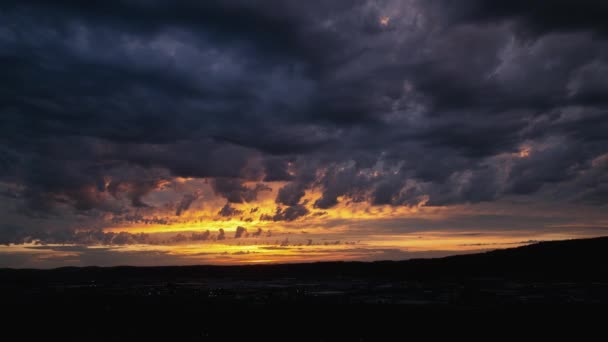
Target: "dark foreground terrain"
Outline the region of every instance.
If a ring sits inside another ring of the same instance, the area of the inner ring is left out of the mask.
[[[4,333],[25,340],[54,339],[91,341],[126,340],[230,340],[247,338],[251,340],[318,341],[349,340],[354,341],[405,340],[421,334],[428,337],[439,335],[477,337],[509,336],[516,338],[524,333],[542,338],[551,335],[581,339],[587,334],[605,333],[603,326],[608,313],[608,237],[593,239],[545,242],[518,248],[436,259],[365,263],[351,262],[280,265],[164,267],[64,268],[49,270],[0,270],[0,299],[2,304]]]

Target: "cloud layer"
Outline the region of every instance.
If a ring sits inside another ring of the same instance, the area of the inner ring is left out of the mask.
[[[68,0],[50,3],[43,1],[3,1],[0,7],[0,67],[4,83],[0,96],[0,181],[10,235],[19,243],[20,231],[47,232],[52,225],[73,234],[75,228],[102,228],[108,218],[124,221],[139,215],[158,224],[187,215],[198,202],[217,200],[217,220],[239,218],[277,223],[320,218],[326,211],[350,205],[426,208],[518,201],[529,203],[554,203],[556,209],[575,204],[601,211],[608,201],[608,24],[608,6],[599,1],[419,1],[217,1],[149,2],[127,1],[84,5]],[[180,185],[191,179],[205,181],[212,193]],[[272,195],[272,207],[257,213],[256,203]],[[257,228],[240,227],[235,238],[256,234]]]

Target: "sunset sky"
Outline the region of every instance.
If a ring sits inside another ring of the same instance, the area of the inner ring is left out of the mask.
[[[359,0],[305,1],[48,1],[0,1],[0,267],[48,267],[98,265],[240,264],[340,260],[375,260],[432,257],[523,245],[533,241],[608,236],[608,1]]]

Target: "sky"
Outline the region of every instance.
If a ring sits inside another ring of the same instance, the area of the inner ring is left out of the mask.
[[[608,1],[473,0],[151,1],[126,0],[106,2],[5,0],[0,7],[0,267],[34,267],[140,265],[237,264],[434,257],[528,244],[537,241],[608,235]]]

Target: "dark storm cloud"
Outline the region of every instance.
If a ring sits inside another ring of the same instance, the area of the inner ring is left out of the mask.
[[[32,241],[28,234],[23,228],[16,225],[10,224],[0,224],[0,244],[7,245],[14,243],[20,243]]]
[[[319,188],[323,195],[313,205],[323,210],[335,206],[340,198],[377,205],[444,205],[498,200],[506,195],[543,196],[548,185],[562,197],[586,203],[605,204],[603,170],[591,162],[607,153],[608,105],[608,78],[607,5],[600,1],[417,1],[253,1],[115,2],[84,5],[76,1],[4,1],[0,6],[0,69],[4,83],[0,95],[0,182],[17,185],[10,193],[31,215],[66,206],[80,212],[96,211],[119,213],[151,206],[143,198],[174,177],[209,178],[214,191],[231,203],[253,202],[267,186],[243,182],[288,181],[276,194],[276,203],[285,206],[269,219],[292,220],[308,214],[301,205],[304,190]],[[187,210],[194,198],[184,197],[176,209],[177,216]],[[521,149],[530,147],[532,152],[524,158],[517,157]]]
[[[300,183],[296,182],[292,182],[279,189],[276,199],[277,203],[286,205],[290,206],[297,205],[300,201],[300,200],[305,194],[304,190],[304,186]]]
[[[236,203],[251,202],[256,200],[259,192],[264,191],[271,191],[271,188],[263,184],[259,183],[252,187],[245,186],[242,181],[238,179],[228,178],[216,178],[212,180],[211,185],[215,193],[227,199],[229,203]]]
[[[226,203],[220,210],[218,213],[221,216],[226,217],[230,217],[240,215],[244,212],[241,210],[239,210],[231,206],[230,203]]]
[[[293,221],[301,217],[305,216],[309,214],[309,210],[302,204],[298,204],[296,205],[290,206],[283,208],[278,206],[274,215],[261,215],[260,220],[277,221]]]
[[[264,167],[265,173],[263,181],[283,181],[292,180],[293,176],[289,174],[289,161],[285,158],[273,156],[275,157],[271,157],[265,158],[264,163]]]
[[[490,22],[498,20],[511,19],[519,20],[525,29],[537,34],[545,33],[549,31],[560,31],[587,30],[602,34],[608,34],[608,25],[604,19],[608,12],[608,4],[602,1],[592,0],[583,0],[579,1],[563,0],[546,1],[540,0],[498,0],[494,1],[476,0],[465,0],[452,5],[457,18],[464,21],[475,20]],[[449,4],[449,0],[442,3]]]
[[[224,230],[220,228],[218,232],[218,234],[216,238],[218,240],[224,240],[225,238],[225,232]]]
[[[193,194],[188,194],[184,195],[182,199],[178,205],[176,210],[176,214],[177,216],[181,215],[181,213],[189,209],[190,206],[200,195],[196,193],[191,193]]]
[[[242,237],[246,237],[247,235],[247,229],[243,227],[239,226],[236,229],[234,238],[237,239]]]

